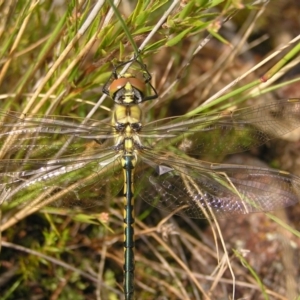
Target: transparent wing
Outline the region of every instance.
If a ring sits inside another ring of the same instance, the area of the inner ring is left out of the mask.
[[[0,148],[1,146],[0,154],[1,158],[36,158],[51,158],[55,155],[85,156],[84,155],[90,156],[94,151],[99,152],[99,144],[102,144],[102,148],[111,146],[114,137],[111,125],[93,120],[87,121],[84,125],[80,123],[84,120],[82,119],[75,119],[64,117],[52,116],[54,117],[25,116],[21,114],[13,113],[0,113]],[[97,144],[93,141],[97,141],[98,146],[93,148],[92,143]],[[90,146],[87,142],[91,142]]]
[[[88,139],[107,138],[111,137],[112,127],[109,123],[105,123],[101,121],[93,120],[85,120],[82,118],[75,118],[59,116],[43,116],[26,114],[26,115],[15,112],[0,112],[0,120],[1,136],[6,135],[14,135],[18,133],[22,134],[31,133],[46,133],[74,135]]]
[[[177,214],[184,214],[192,218],[206,218],[211,216],[210,209],[218,216],[225,216],[237,214],[245,214],[253,212],[270,211],[293,205],[299,201],[300,195],[300,178],[299,178],[288,173],[270,169],[248,166],[204,163],[198,160],[187,159],[181,160],[177,157],[160,153],[155,156],[151,153],[144,152],[142,160],[138,165],[136,172],[137,198],[143,199],[151,205],[170,212],[177,211]]]
[[[114,136],[111,125],[93,120],[87,121],[85,125],[80,124],[83,119],[75,119],[64,117],[55,116],[51,117],[26,116],[15,113],[0,113],[1,122],[0,125],[0,152],[2,160],[0,162],[0,171],[3,173],[17,171],[17,166],[25,170],[39,168],[39,162],[45,165],[47,160],[53,160],[63,157],[65,158],[59,162],[62,164],[69,164],[77,161],[97,159],[103,153],[110,151],[110,147],[113,143]]]
[[[102,205],[101,201],[109,195],[114,195],[119,192],[123,184],[119,156],[110,146],[114,143],[111,125],[95,121],[89,121],[82,125],[81,120],[62,117],[52,117],[24,116],[14,113],[0,113],[1,122],[0,127],[0,154],[4,158],[0,160],[0,178],[2,193],[0,197],[0,202],[10,206],[40,206],[49,205],[87,208]]]
[[[287,100],[282,100],[259,107],[250,107],[224,114],[218,114],[196,115],[192,117],[178,117],[165,119],[146,124],[143,128],[142,136],[148,139],[148,144],[159,149],[165,149],[171,144],[185,153],[194,154],[211,154],[212,156],[237,152],[244,151],[263,144],[273,138],[284,135],[300,126],[300,99],[289,99]]]
[[[1,190],[4,191],[0,197],[0,203],[10,207],[23,207],[28,206],[41,207],[46,205],[50,206],[87,208],[103,205],[103,200],[116,195],[121,189],[123,185],[123,181],[119,157],[115,153],[110,151],[94,158],[70,162],[69,160],[61,159],[46,161],[21,161],[14,160],[10,162],[10,168],[22,169],[22,171],[8,172],[0,171]],[[6,166],[2,160],[0,167]]]
[[[4,194],[0,197],[1,202],[20,203],[29,201],[31,205],[36,205],[36,198],[46,202],[57,203],[58,199],[62,205],[88,207],[96,205],[109,188],[109,193],[116,194],[123,185],[118,154],[110,148],[114,138],[111,125],[96,121],[90,121],[81,126],[80,121],[61,117],[50,117],[20,116],[16,114],[1,114],[0,134],[1,156],[5,158],[0,161],[0,177]],[[294,204],[298,200],[293,188],[298,186],[298,178],[288,174],[268,169],[241,166],[209,165],[190,159],[185,160],[156,150],[145,150],[140,154],[144,157],[137,166],[136,177],[136,184],[139,188],[138,196],[155,206],[173,211],[179,208],[191,217],[198,218],[204,217],[203,208],[212,208],[220,215],[269,210]],[[169,146],[171,141],[181,152],[196,153],[217,153],[220,149],[223,154],[247,149],[262,143],[277,135],[281,135],[299,126],[300,100],[287,100],[256,108],[248,108],[226,115],[215,114],[166,119],[144,126],[141,136],[147,139],[148,143],[158,149]]]

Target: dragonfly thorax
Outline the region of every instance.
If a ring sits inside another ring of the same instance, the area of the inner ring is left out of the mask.
[[[139,127],[132,124],[136,124],[141,124],[142,118],[142,113],[141,108],[137,105],[133,105],[129,106],[120,104],[115,104],[112,120],[112,124],[114,127],[118,124],[131,124],[134,126],[132,127]]]
[[[115,145],[114,147],[118,150],[122,150],[128,153],[132,153],[134,150],[144,148],[137,133],[142,129],[142,122],[141,124],[142,114],[141,109],[138,105],[134,105],[130,106],[116,104],[115,107],[112,120],[112,124],[114,128],[116,136],[115,141]]]

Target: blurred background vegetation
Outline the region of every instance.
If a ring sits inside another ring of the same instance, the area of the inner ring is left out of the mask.
[[[111,74],[113,64],[130,59],[139,47],[143,61],[147,64],[160,98],[146,103],[143,109],[146,121],[191,112],[207,112],[230,110],[240,106],[264,104],[276,99],[299,97],[299,52],[300,6],[297,0],[256,1],[230,0],[154,1],[114,1],[115,11],[110,1],[23,1],[0,1],[0,63],[0,108],[2,112],[16,111],[22,114],[57,115],[108,120],[113,103],[102,95],[102,87]],[[136,299],[202,299],[204,294],[210,299],[251,299],[295,299],[300,292],[299,233],[279,225],[264,214],[237,217],[209,226],[207,221],[173,217],[160,224],[166,214],[143,203],[137,203],[136,282]],[[46,207],[33,214],[25,213],[16,219],[8,207],[2,206],[2,241],[0,275],[0,299],[120,299],[122,295],[123,265],[123,208],[121,199],[112,199],[101,213],[77,213],[69,209],[54,210]],[[242,164],[268,164],[300,175],[299,136],[297,132],[288,137],[242,155],[226,158]],[[299,205],[276,215],[281,222],[299,230]]]

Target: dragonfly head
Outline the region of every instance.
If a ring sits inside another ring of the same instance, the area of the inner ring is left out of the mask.
[[[130,74],[125,74],[121,76],[123,77],[118,78],[113,81],[109,87],[109,93],[114,102],[118,104],[129,105],[138,104],[144,101],[144,95],[146,88],[146,83],[141,80],[136,78]]]

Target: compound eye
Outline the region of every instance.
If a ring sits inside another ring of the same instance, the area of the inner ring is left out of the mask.
[[[134,77],[122,77],[117,79],[112,82],[109,88],[109,92],[112,97],[118,90],[124,88],[127,83],[130,83],[132,87],[138,90],[143,93],[146,89],[146,86],[144,82]]]
[[[145,82],[141,81],[141,80],[134,77],[129,77],[131,78],[127,78],[129,83],[133,86],[132,87],[138,90],[143,93],[144,93],[146,89],[146,85]]]
[[[128,78],[119,78],[115,80],[111,83],[111,84],[109,88],[110,95],[114,95],[117,91],[124,87],[128,81]]]

